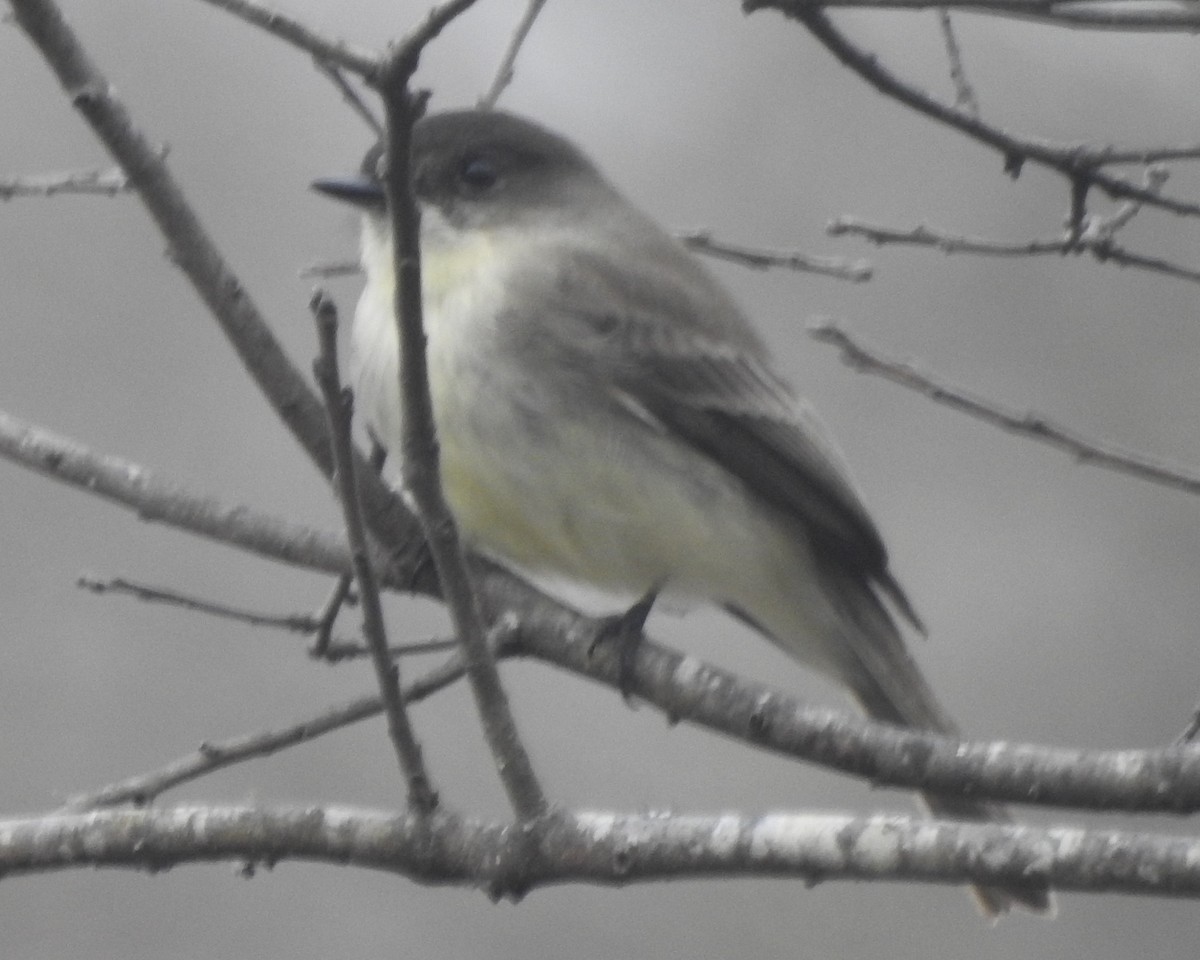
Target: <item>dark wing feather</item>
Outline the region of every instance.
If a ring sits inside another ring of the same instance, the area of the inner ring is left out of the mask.
[[[754,494],[800,524],[812,542],[815,556],[854,578],[877,585],[920,630],[921,624],[906,597],[888,570],[884,542],[857,493],[839,454],[813,414],[768,367],[759,350],[712,339],[694,328],[681,334],[656,323],[607,316],[602,323],[611,350],[625,361],[617,367],[616,381],[626,403],[634,405],[739,478]]]

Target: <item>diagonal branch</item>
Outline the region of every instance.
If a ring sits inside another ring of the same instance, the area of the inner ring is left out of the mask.
[[[479,100],[477,106],[481,109],[490,109],[494,108],[504,90],[511,84],[515,76],[515,63],[522,47],[533,25],[547,0],[527,0],[527,5],[510,39],[489,89]]]
[[[375,54],[355,48],[343,41],[326,38],[293,17],[286,15],[255,0],[202,0],[213,6],[220,8],[249,23],[262,29],[302,50],[309,52],[320,61],[335,65],[365,78],[373,76],[379,67],[379,58]]]
[[[438,801],[401,693],[399,667],[389,654],[378,581],[370,560],[370,546],[364,525],[354,474],[353,446],[351,437],[353,400],[351,392],[341,386],[338,365],[336,308],[323,291],[317,291],[310,304],[318,326],[319,353],[314,365],[314,373],[323,394],[328,413],[336,480],[363,616],[363,631],[370,653],[385,710],[389,734],[408,787],[408,804],[419,814],[425,815],[437,808]]]
[[[902,80],[882,65],[877,58],[858,49],[830,21],[821,4],[806,0],[744,0],[743,6],[747,13],[770,7],[799,22],[842,63],[883,94],[998,151],[1004,156],[1005,170],[1016,176],[1024,162],[1031,161],[1056,171],[1069,180],[1081,200],[1088,187],[1096,186],[1115,199],[1138,199],[1146,204],[1181,215],[1200,216],[1200,204],[1171,198],[1104,171],[1089,149],[1081,147],[1062,147],[1015,136],[964,111],[945,105],[918,88]]]
[[[1148,750],[1078,751],[1031,745],[958,740],[869,722],[838,710],[808,707],[792,696],[672,652],[647,640],[640,647],[631,690],[669,716],[779,754],[830,768],[877,784],[999,800],[1103,810],[1200,812],[1200,746]],[[516,635],[503,637],[500,655],[523,654],[619,690],[620,678],[616,657],[591,653],[596,621],[548,597],[498,567],[475,558],[472,578],[489,613],[516,612],[520,625]],[[332,573],[349,569],[349,551],[343,539],[240,508],[215,513],[237,517],[230,534],[203,528],[204,535],[277,559]],[[190,524],[209,509],[212,500],[172,487],[183,498],[175,509],[163,509],[156,483],[122,489],[119,502],[135,509],[153,510],[169,525],[196,533]],[[93,482],[83,470],[53,475],[97,496],[112,497],[104,479]],[[70,449],[42,445],[30,460],[68,463]],[[129,474],[147,478],[145,469],[127,464]],[[4,436],[0,429],[0,455],[6,455]]]
[[[150,803],[166,791],[229,766],[275,753],[380,714],[384,705],[378,695],[355,700],[280,730],[246,735],[216,742],[206,742],[195,752],[148,773],[138,775],[68,799],[61,808],[66,811],[82,811],[131,803],[140,806]],[[447,687],[463,675],[461,657],[455,655],[442,665],[423,676],[404,689],[405,703],[416,703]]]
[[[17,21],[56,74],[68,96],[127,175],[166,240],[172,261],[181,269],[216,320],[259,389],[320,471],[329,479],[333,468],[323,407],[298,370],[293,366],[249,295],[193,211],[160,154],[137,129],[105,77],[92,62],[52,0],[17,0],[12,4]],[[393,562],[421,577],[421,568],[415,558],[422,550],[422,536],[415,519],[381,481],[359,462],[356,471],[361,501],[371,529],[396,555]],[[436,593],[436,585],[427,578],[410,586]]]
[[[399,385],[402,408],[401,466],[406,491],[411,495],[432,555],[457,637],[462,645],[468,677],[495,765],[518,819],[529,821],[545,814],[549,807],[530,759],[521,740],[486,637],[455,524],[442,492],[438,446],[430,395],[422,305],[420,246],[420,213],[411,190],[411,150],[413,126],[423,111],[426,95],[412,92],[409,85],[424,47],[449,20],[469,7],[474,0],[453,0],[431,13],[424,26],[393,48],[382,71],[379,85],[385,106],[387,167],[385,182],[393,245],[395,285],[393,310],[400,344]]]
[[[1200,475],[1094,439],[1084,437],[1035,414],[1008,410],[964,390],[922,374],[910,364],[880,356],[860,343],[832,322],[823,322],[810,328],[812,337],[839,347],[846,362],[857,370],[881,376],[893,382],[925,394],[936,401],[1012,432],[1033,438],[1068,452],[1081,461],[1105,467],[1192,494],[1200,494]]]

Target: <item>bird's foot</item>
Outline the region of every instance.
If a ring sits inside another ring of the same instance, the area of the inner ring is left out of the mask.
[[[632,707],[633,685],[638,649],[644,637],[644,626],[658,595],[658,588],[654,588],[625,611],[598,619],[595,633],[587,651],[590,658],[601,643],[616,643],[618,662],[618,687],[625,702]]]

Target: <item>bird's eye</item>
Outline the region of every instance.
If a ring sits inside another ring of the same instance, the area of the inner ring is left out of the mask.
[[[474,192],[482,192],[490,189],[498,182],[500,175],[496,164],[491,158],[475,155],[466,157],[459,166],[458,176],[461,183]]]

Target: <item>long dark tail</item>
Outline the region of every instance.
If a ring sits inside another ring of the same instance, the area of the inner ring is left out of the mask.
[[[842,678],[869,716],[881,722],[955,736],[960,735],[957,727],[940,705],[911,656],[893,619],[872,588],[850,579],[829,584],[853,633],[847,644],[855,654],[853,668]],[[1051,892],[1041,884],[1015,887],[973,887],[973,891],[983,913],[994,918],[1017,905],[1044,914],[1054,910]],[[1013,822],[1007,808],[1000,805],[923,792],[922,799],[932,814],[950,819],[1008,824]],[[890,591],[900,589],[892,582]]]
[[[889,696],[880,688],[864,682],[861,688],[854,690],[855,696],[869,716],[878,721],[911,728],[932,730],[949,735],[957,735],[957,731],[932,700],[927,703],[929,709],[918,723],[903,715]],[[982,912],[989,918],[995,918],[1017,906],[1041,913],[1049,913],[1054,910],[1053,897],[1045,886],[1033,884],[1019,887],[972,887],[972,891]],[[922,793],[920,798],[933,816],[956,820],[1011,824],[1013,820],[1007,809],[1001,805],[930,793]]]

